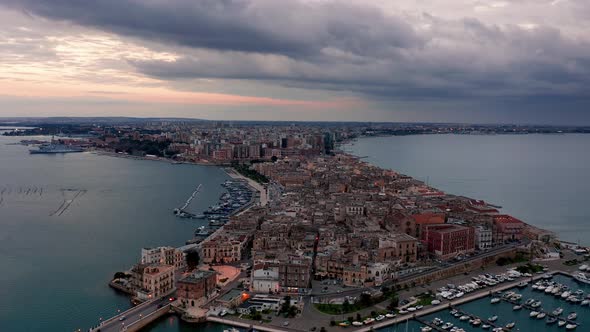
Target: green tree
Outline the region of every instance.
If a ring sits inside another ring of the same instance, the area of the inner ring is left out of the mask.
[[[349,301],[346,299],[343,303],[342,305],[343,313],[347,313],[351,311],[351,307]]]
[[[200,259],[198,252],[199,251],[194,250],[190,250],[192,251],[187,252],[186,257],[186,262],[189,269],[192,270],[196,268],[198,266]]]
[[[295,317],[297,315],[298,309],[296,306],[290,306],[288,310],[288,315],[291,317]]]
[[[369,293],[363,293],[360,295],[359,302],[360,304],[365,307],[371,306],[373,304],[371,296]]]
[[[123,272],[116,272],[114,275],[113,279],[124,279],[128,278],[128,275]]]
[[[398,306],[399,302],[399,298],[396,296],[394,297],[393,297],[387,307],[387,309],[393,311]]]
[[[288,313],[291,306],[291,297],[287,295],[283,298],[283,302],[280,311],[280,313]]]

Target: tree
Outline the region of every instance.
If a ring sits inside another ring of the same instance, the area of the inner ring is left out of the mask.
[[[371,306],[373,304],[372,302],[371,295],[368,293],[362,293],[360,296],[360,297],[359,301],[361,305],[367,307],[367,306]]]
[[[189,269],[192,270],[196,268],[198,266],[200,259],[198,252],[199,251],[194,250],[190,250],[192,251],[187,252],[186,257],[186,262]]]
[[[284,297],[282,305],[280,311],[280,313],[288,313],[291,306],[291,297],[287,295],[287,296]]]
[[[116,272],[114,275],[113,279],[124,279],[128,278],[128,275],[123,272]]]
[[[326,328],[325,327],[321,327],[320,330],[320,332],[326,332]]]
[[[393,311],[399,304],[399,299],[396,295],[395,297],[393,297],[387,307],[387,309]]]
[[[362,319],[362,317],[360,313],[357,313],[356,317],[356,321],[361,321]]]
[[[333,317],[330,322],[330,326],[335,326],[336,324],[335,320],[334,319]]]
[[[298,310],[296,306],[290,306],[288,310],[288,316],[291,317],[295,317],[297,314]]]
[[[350,312],[351,310],[350,304],[348,300],[346,298],[342,305],[343,312],[346,313]]]

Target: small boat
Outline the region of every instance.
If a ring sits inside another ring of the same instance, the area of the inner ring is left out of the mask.
[[[223,332],[241,332],[237,329],[232,327],[231,329],[224,329]]]
[[[513,308],[513,310],[518,311],[516,310],[521,310],[523,306],[521,305],[514,305]]]
[[[571,313],[567,316],[568,321],[569,320],[575,320],[577,317],[577,313],[575,312],[573,312]]]
[[[474,326],[480,326],[482,323],[481,319],[475,319],[470,323]]]
[[[354,326],[361,326],[364,324],[361,322],[357,321],[353,321],[352,324]]]
[[[535,317],[538,319],[544,319],[546,317],[546,313],[542,312],[541,312]]]
[[[344,322],[340,322],[338,325],[341,327],[346,327],[350,326],[350,323],[347,321],[342,321]]]
[[[384,316],[387,318],[394,318],[396,315],[392,313],[388,313]]]
[[[505,325],[505,326],[507,329],[511,329],[515,327],[516,323],[514,322],[512,322]]]
[[[384,315],[378,315],[375,319],[377,320],[375,321],[380,321],[386,318],[385,317]]]
[[[370,317],[366,319],[362,322],[366,325],[372,324],[375,320],[374,318],[370,318]]]
[[[528,286],[528,282],[524,281],[522,282],[520,282],[517,286],[517,287],[522,288],[526,288]]]
[[[558,322],[558,326],[561,327],[565,325],[566,325],[566,321],[562,320],[559,320]]]
[[[559,307],[560,308],[556,308],[552,313],[553,315],[558,316],[562,313],[563,313],[564,309]]]
[[[498,318],[499,317],[495,315],[488,318],[489,323],[490,322],[495,322]]]
[[[500,302],[500,298],[492,298],[490,302],[491,304],[495,304]]]
[[[529,315],[531,317],[535,317],[540,313],[536,311],[535,311],[531,311]]]
[[[541,301],[537,301],[532,304],[531,305],[532,308],[537,308],[541,306],[542,302]]]
[[[581,300],[583,301],[579,304],[582,306],[590,305],[590,300],[588,299],[584,299],[586,300]]]
[[[469,320],[470,317],[466,315],[464,315],[459,318],[460,321],[464,321]]]
[[[454,325],[454,324],[450,322],[446,322],[446,323],[442,325],[442,328],[446,330],[451,329]]]
[[[566,330],[573,330],[577,328],[577,324],[567,324],[566,326]]]
[[[421,332],[428,332],[432,331],[432,328],[428,326],[425,326],[421,328]]]
[[[484,324],[480,327],[485,330],[486,330],[490,328],[492,326],[488,324]]]
[[[557,318],[553,317],[548,317],[546,320],[546,324],[550,325],[555,323],[557,322]]]

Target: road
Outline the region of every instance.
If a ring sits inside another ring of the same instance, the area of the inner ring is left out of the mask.
[[[167,298],[152,301],[152,302],[134,307],[118,315],[112,319],[107,321],[104,325],[99,327],[96,331],[105,332],[117,332],[121,331],[126,326],[130,325],[151,313],[157,310],[160,305],[165,305],[169,303],[168,296]],[[122,317],[126,318],[123,320],[118,320]]]
[[[383,286],[390,286],[394,284],[402,282],[409,279],[415,278],[419,276],[428,274],[438,270],[451,267],[455,265],[461,265],[477,259],[496,255],[502,252],[511,250],[523,244],[511,244],[486,251],[458,262],[442,264],[442,266],[422,272],[407,274],[397,279],[387,281],[381,286],[375,287],[352,288],[345,290],[341,290],[337,292],[323,293],[312,292],[311,296],[321,300],[321,302],[329,302],[330,299],[339,298],[346,296],[360,296],[361,292],[378,290]]]

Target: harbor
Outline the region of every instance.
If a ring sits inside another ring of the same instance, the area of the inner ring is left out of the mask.
[[[186,242],[187,245],[198,244],[203,241],[217,230],[224,226],[229,220],[230,216],[237,214],[251,206],[255,203],[257,197],[255,194],[256,190],[250,186],[247,180],[239,178],[232,178],[231,180],[227,180],[220,185],[226,190],[219,196],[217,204],[210,206],[200,214],[194,214],[186,211],[186,209],[199,191],[201,187],[199,186],[197,190],[190,196],[186,203],[182,208],[173,210],[177,216],[186,215],[190,215],[190,218],[206,220],[208,221],[207,225],[201,225],[195,230],[193,238]]]
[[[456,300],[423,310],[414,314],[402,316],[390,321],[360,329],[363,331],[372,329],[382,331],[418,331],[422,332],[435,331],[533,331],[537,330],[544,331],[585,331],[590,324],[590,318],[587,314],[590,309],[588,302],[567,300],[572,293],[579,298],[589,298],[590,285],[576,281],[570,273],[559,271],[546,275],[538,275],[531,278],[535,281],[523,287],[520,282],[516,281],[503,286],[499,286],[488,292],[482,291]],[[556,286],[562,292],[551,293]],[[546,292],[547,286],[551,286],[550,291]],[[562,297],[565,291],[566,296]]]

